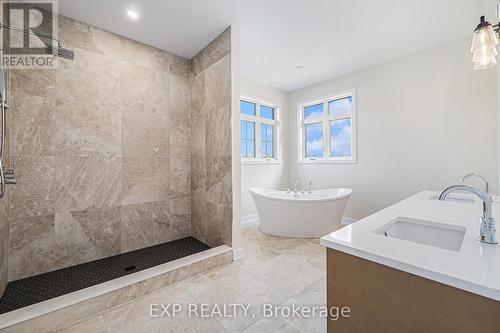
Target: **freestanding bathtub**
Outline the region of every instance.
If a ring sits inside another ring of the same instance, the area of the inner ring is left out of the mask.
[[[267,234],[286,237],[317,238],[324,236],[340,228],[343,215],[349,199],[353,192],[353,189],[343,188],[316,190],[310,192],[298,193],[258,188],[251,188],[250,191],[253,197],[259,216],[262,231]]]

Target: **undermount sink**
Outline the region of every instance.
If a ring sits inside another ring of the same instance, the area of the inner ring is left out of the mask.
[[[396,238],[412,242],[454,251],[459,251],[463,241],[466,229],[464,226],[461,226],[421,220],[402,217],[398,217],[392,221],[375,231],[377,233],[387,237]]]

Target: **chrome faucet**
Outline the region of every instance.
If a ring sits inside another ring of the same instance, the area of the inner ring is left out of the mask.
[[[480,242],[490,244],[497,244],[496,236],[495,219],[493,216],[492,207],[492,202],[491,193],[481,191],[473,187],[466,185],[455,185],[447,188],[441,192],[439,196],[439,200],[446,200],[446,198],[451,192],[458,191],[464,191],[472,193],[479,197],[483,202],[483,216],[481,217],[480,238],[479,237]]]
[[[298,192],[299,187],[300,185],[300,189],[303,194],[304,190],[299,180],[297,179],[295,182],[294,189],[294,193],[297,194]]]
[[[487,194],[491,194],[491,181],[486,177],[473,173],[471,173],[464,176],[461,181],[464,185],[465,184],[467,180],[473,177],[475,177],[479,178],[484,181],[485,185],[485,191]]]

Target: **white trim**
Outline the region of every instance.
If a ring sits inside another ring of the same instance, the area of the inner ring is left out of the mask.
[[[350,160],[334,159],[336,160],[330,159],[305,159],[301,160],[298,160],[297,163],[300,164],[357,164],[357,160],[353,160],[349,159]]]
[[[64,308],[126,287],[167,273],[197,262],[202,261],[216,256],[232,250],[229,246],[223,245],[199,253],[188,256],[160,265],[106,282],[83,289],[61,296],[0,315],[0,330],[23,322]]]
[[[248,216],[241,217],[241,223],[243,224],[247,224],[257,222],[259,221],[259,217],[258,214],[252,214],[250,215],[246,215]]]
[[[353,218],[347,217],[344,216],[342,219],[341,224],[344,225],[349,225],[358,221],[358,220]]]
[[[244,257],[244,251],[243,247],[239,247],[241,248],[234,249],[232,250],[233,254],[232,258],[234,262],[235,261],[239,260]]]
[[[232,142],[232,154],[231,158],[232,162],[232,216],[231,246],[238,249],[241,245],[241,225],[240,221],[241,211],[241,177],[240,130],[240,54],[240,29],[238,24],[235,23],[230,26],[231,32],[231,104],[232,124],[231,128]]]
[[[298,141],[297,150],[297,163],[312,164],[320,163],[337,164],[357,164],[357,104],[356,89],[354,88],[334,95],[329,95],[324,97],[306,100],[298,103],[297,120]],[[329,157],[330,147],[330,138],[329,121],[351,118],[351,151],[352,153],[350,157]],[[323,157],[309,158],[305,158],[305,125],[314,123],[323,123]],[[332,115],[328,113],[328,103],[333,100],[341,99],[352,95],[352,107],[351,111]],[[316,104],[323,104],[323,115],[314,118],[304,119],[303,108]]]
[[[253,159],[242,159],[241,165],[277,165],[282,164],[282,162],[278,160],[270,159],[259,159],[261,160]]]

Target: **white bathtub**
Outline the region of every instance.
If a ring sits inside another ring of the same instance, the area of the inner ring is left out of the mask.
[[[340,228],[343,215],[349,199],[354,190],[345,188],[318,190],[313,190],[312,193],[298,193],[258,188],[250,188],[259,216],[262,231],[267,234],[286,237],[317,238],[324,236]]]

